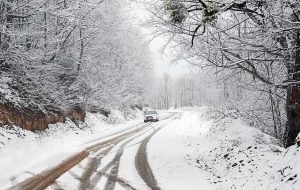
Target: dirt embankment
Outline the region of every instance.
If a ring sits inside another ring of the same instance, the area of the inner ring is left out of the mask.
[[[49,124],[53,124],[59,122],[65,123],[67,117],[74,121],[84,121],[85,117],[85,111],[78,107],[73,108],[66,112],[62,111],[50,111],[46,113],[40,110],[36,109],[20,107],[16,107],[11,104],[8,103],[4,104],[0,104],[0,126],[9,125],[15,125],[27,130],[33,131],[38,130],[43,130],[47,128]]]

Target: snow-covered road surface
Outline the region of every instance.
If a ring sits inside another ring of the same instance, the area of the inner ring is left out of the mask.
[[[207,181],[204,173],[187,162],[185,157],[189,151],[185,145],[182,135],[182,127],[186,127],[193,118],[189,117],[194,115],[189,112],[186,116],[184,112],[169,112],[161,121],[154,123],[136,123],[127,129],[114,134],[103,139],[93,139],[84,143],[88,146],[62,161],[57,161],[57,165],[42,172],[13,185],[10,189],[38,190],[41,189],[78,189],[82,190],[89,189],[104,189],[108,190],[117,189],[135,189],[139,190],[154,189],[154,190],[163,189],[169,190],[184,189],[195,190],[200,188],[206,190],[213,189]]]
[[[187,156],[192,151],[186,142],[186,140],[191,135],[200,137],[199,132],[205,132],[208,130],[208,126],[203,126],[200,128],[202,122],[199,118],[199,112],[189,111],[179,113],[176,120],[169,125],[167,125],[158,132],[150,141],[148,151],[148,158],[161,189],[174,190],[184,190],[182,189],[191,190],[209,190],[213,189],[212,185],[207,182],[206,174],[198,168],[193,165],[190,165],[187,161]],[[203,143],[204,148],[208,144]]]

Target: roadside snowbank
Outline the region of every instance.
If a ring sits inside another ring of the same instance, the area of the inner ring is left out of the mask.
[[[202,131],[199,126],[191,131],[190,135],[185,135],[186,146],[192,147],[195,150],[187,156],[191,164],[199,168],[208,172],[210,176],[209,181],[215,185],[216,189],[224,190],[229,189],[249,190],[253,189],[258,190],[265,190],[270,188],[272,181],[273,168],[281,157],[282,153],[285,150],[275,144],[279,144],[277,140],[263,133],[256,129],[246,125],[239,117],[237,113],[233,112],[229,112],[224,115],[219,116],[213,111],[208,109],[200,112],[200,120],[202,120],[202,125],[211,125],[209,130],[206,134],[201,135]],[[198,130],[198,136],[193,135]]]
[[[16,127],[0,127],[0,185],[3,189],[24,179],[42,171],[46,168],[49,168],[54,166],[73,154],[83,149],[91,142],[97,139],[109,136],[121,131],[125,130],[136,123],[142,122],[141,116],[141,112],[136,111],[132,111],[132,115],[135,114],[140,118],[136,120],[126,121],[120,112],[114,112],[114,124],[108,122],[112,120],[112,117],[107,118],[100,114],[87,113],[86,120],[84,123],[80,123],[79,126],[75,125],[72,121],[68,120],[64,123],[51,124],[47,130],[35,133]]]

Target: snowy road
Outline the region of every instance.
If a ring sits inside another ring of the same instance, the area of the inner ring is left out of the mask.
[[[61,163],[57,163],[57,166],[46,170],[17,184],[10,188],[10,190],[19,189],[27,190],[54,189],[77,189],[81,190],[90,189],[103,189],[107,190],[120,189],[139,189],[137,190],[150,189],[156,190],[161,189],[171,189],[164,185],[169,182],[162,177],[158,180],[157,176],[163,176],[164,174],[157,175],[160,171],[164,173],[163,166],[158,163],[154,168],[158,168],[153,171],[153,164],[157,158],[153,158],[153,154],[158,154],[149,152],[148,147],[153,151],[153,146],[149,147],[154,137],[158,138],[155,143],[165,146],[170,146],[169,149],[178,152],[168,140],[164,143],[164,138],[160,138],[161,131],[174,131],[173,126],[181,122],[183,113],[179,112],[174,113],[170,112],[158,122],[154,123],[138,123],[124,131],[118,133],[104,139],[93,140],[83,151],[78,152]],[[204,185],[205,189],[210,189],[209,185],[202,179],[190,177],[196,175],[193,173],[181,179],[181,184],[187,187],[192,184]],[[183,159],[184,155],[179,155],[181,158],[171,158],[173,161],[177,159],[184,162]],[[159,158],[161,163],[165,162],[164,158]],[[178,173],[175,166],[173,173]],[[192,186],[196,189],[201,186],[197,186]],[[179,139],[175,135],[173,139]],[[155,145],[157,148],[159,151],[159,145]],[[190,171],[183,167],[186,172]],[[168,160],[171,157],[165,156]],[[150,159],[148,154],[152,155]],[[185,164],[180,162],[176,164]]]

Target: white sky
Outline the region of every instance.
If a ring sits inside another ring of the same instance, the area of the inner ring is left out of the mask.
[[[162,76],[166,73],[173,77],[179,77],[185,74],[189,73],[190,70],[187,63],[185,66],[185,64],[171,63],[172,57],[172,56],[168,51],[168,46],[166,49],[162,54],[162,50],[167,41],[168,40],[162,37],[157,37],[150,42],[149,46],[152,52],[154,57],[152,57],[154,66],[154,71],[157,77],[161,77]],[[149,13],[141,6],[144,6],[135,2],[137,1],[131,1],[131,7],[130,7],[136,20],[135,22],[137,23],[138,27],[139,28],[147,35],[151,38],[151,30],[146,28],[141,25],[145,24],[146,20],[150,13]]]
[[[154,58],[153,56],[154,67],[154,71],[158,77],[162,76],[164,73],[168,73],[170,76],[177,77],[181,76],[189,72],[189,69],[188,64],[184,64],[174,63],[171,62],[173,56],[168,51],[162,52],[162,50],[166,42],[167,41],[163,38],[159,38],[159,37],[150,42],[150,48],[153,53]]]

